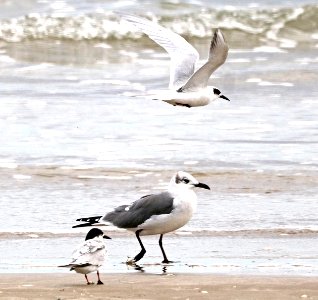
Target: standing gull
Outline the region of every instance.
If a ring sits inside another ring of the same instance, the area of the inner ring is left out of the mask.
[[[80,245],[73,253],[72,258],[72,262],[66,265],[58,266],[61,267],[65,267],[70,268],[71,271],[74,270],[78,273],[84,274],[87,282],[87,284],[92,284],[88,279],[87,274],[96,271],[97,273],[98,280],[97,284],[103,284],[100,278],[98,269],[103,263],[105,259],[106,253],[106,248],[103,239],[111,239],[102,233],[104,232],[97,228],[93,228],[86,234],[85,242]]]
[[[145,255],[146,251],[140,237],[144,235],[153,235],[160,234],[159,243],[163,257],[163,263],[170,263],[165,253],[162,242],[163,234],[177,230],[186,224],[191,218],[197,206],[197,197],[193,190],[194,187],[210,189],[208,185],[201,183],[191,175],[182,171],[178,171],[171,179],[167,191],[156,194],[148,195],[143,197],[129,205],[123,205],[116,208],[112,211],[103,216],[76,219],[79,221],[86,222],[72,227],[79,227],[101,225],[100,221],[106,223],[110,223],[120,228],[123,228],[134,232],[141,247],[141,251],[131,260],[126,263],[134,263],[138,261]]]
[[[199,57],[198,51],[182,37],[168,29],[146,19],[137,16],[124,14],[119,14],[123,20],[130,22],[137,28],[146,34],[154,41],[167,51],[171,59],[170,72],[170,77],[169,90],[159,91],[152,99],[164,101],[172,105],[191,107],[202,106],[209,104],[210,102],[219,98],[230,100],[224,96],[218,88],[212,86],[208,86],[208,81],[213,72],[225,62],[228,54],[228,46],[220,29],[216,29],[210,44],[208,61],[195,72],[195,65]]]

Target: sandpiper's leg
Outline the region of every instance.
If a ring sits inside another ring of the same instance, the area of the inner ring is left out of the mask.
[[[100,279],[100,275],[98,270],[97,269],[97,274],[98,280],[97,284],[100,285],[104,284],[103,283]]]
[[[84,274],[86,280],[88,285],[93,284],[93,282],[90,282],[88,279],[87,274]]]

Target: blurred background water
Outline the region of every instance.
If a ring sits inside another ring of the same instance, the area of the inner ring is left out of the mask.
[[[318,4],[313,1],[269,1],[166,1],[90,1],[2,0],[0,4],[0,201],[0,237],[5,246],[0,248],[6,254],[10,249],[7,238],[19,242],[22,235],[31,245],[39,234],[43,234],[48,248],[57,241],[55,234],[62,234],[71,242],[85,231],[70,229],[77,217],[102,214],[120,204],[133,201],[147,193],[164,189],[175,171],[187,170],[212,187],[212,192],[198,191],[199,203],[197,214],[182,231],[195,235],[201,232],[214,237],[221,233],[222,237],[234,234],[242,238],[251,233],[259,243],[270,232],[271,238],[300,237],[299,249],[303,249],[303,245],[317,243],[312,237],[317,235],[318,145],[317,125],[318,33]],[[221,27],[230,47],[229,55],[225,64],[213,74],[210,83],[218,87],[231,101],[217,101],[205,107],[188,109],[144,98],[131,96],[143,94],[148,89],[165,88],[169,81],[169,58],[165,51],[118,17],[113,11],[129,12],[148,18],[182,35],[198,49],[201,58],[199,66],[205,61],[214,27]],[[10,271],[16,259],[14,255],[5,261],[1,255],[1,270]],[[304,270],[317,270],[317,256],[311,256],[311,263]],[[40,254],[53,262],[55,257],[47,249]],[[170,247],[175,256],[182,250]],[[60,247],[66,252],[72,245]],[[26,261],[32,247],[25,252]],[[220,254],[228,245],[220,248]],[[202,244],[208,240],[202,237]]]

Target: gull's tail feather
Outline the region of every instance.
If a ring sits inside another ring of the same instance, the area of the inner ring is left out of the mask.
[[[75,266],[74,264],[69,264],[65,265],[61,265],[57,267],[62,267],[71,268]]]
[[[86,217],[77,219],[76,221],[80,222],[84,222],[84,223],[72,226],[72,228],[84,227],[97,226],[103,226],[107,225],[105,224],[100,223],[100,221],[103,216],[95,216],[93,217]]]

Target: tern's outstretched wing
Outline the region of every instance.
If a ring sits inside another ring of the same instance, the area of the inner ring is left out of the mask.
[[[123,14],[119,14],[123,19],[131,23],[147,35],[167,51],[171,59],[169,88],[176,90],[186,83],[193,73],[194,72],[195,64],[199,57],[198,51],[182,37],[174,32],[146,19],[132,15]]]
[[[220,66],[224,63],[227,57],[229,48],[222,33],[220,29],[217,29],[214,34],[211,44],[210,48],[208,61],[200,68],[195,72],[187,82],[181,89],[181,91],[191,90],[194,91],[198,89],[206,87],[209,79],[212,73]]]

